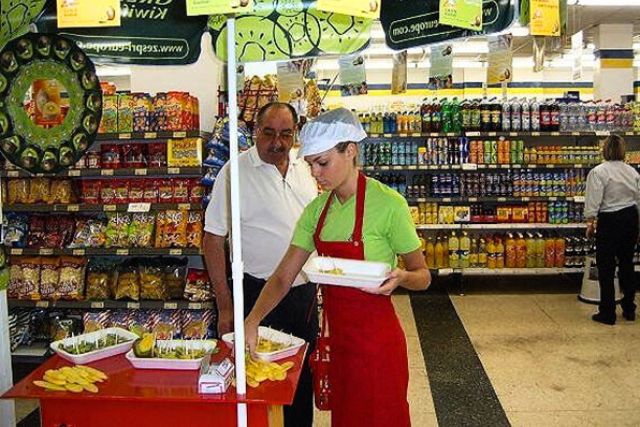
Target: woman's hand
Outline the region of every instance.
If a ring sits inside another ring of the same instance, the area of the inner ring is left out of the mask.
[[[595,223],[591,222],[588,222],[587,224],[586,235],[587,239],[591,240],[595,235],[596,229]]]
[[[394,290],[403,283],[405,277],[407,273],[406,271],[397,268],[387,274],[387,279],[380,287],[376,288],[363,288],[362,290],[368,293],[376,294],[381,295],[391,295]]]
[[[257,359],[256,350],[258,338],[258,328],[259,324],[251,319],[251,317],[247,317],[245,321],[245,342],[249,352],[252,358]]]

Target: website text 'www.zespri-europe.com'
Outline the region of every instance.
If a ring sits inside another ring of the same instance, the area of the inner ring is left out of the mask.
[[[184,42],[178,41],[175,43],[167,43],[166,40],[163,44],[128,41],[106,42],[102,41],[97,43],[93,42],[89,42],[77,41],[77,46],[89,53],[104,54],[112,53],[117,54],[121,54],[125,53],[135,55],[144,56],[150,54],[176,54],[181,57],[185,48]]]

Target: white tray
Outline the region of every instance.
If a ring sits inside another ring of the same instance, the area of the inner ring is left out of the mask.
[[[316,256],[308,260],[303,267],[303,271],[307,276],[309,281],[321,284],[362,288],[375,288],[380,286],[386,279],[387,274],[391,269],[389,265],[385,263],[364,261],[348,259]],[[322,273],[335,268],[342,269],[343,274]]]
[[[258,331],[259,336],[266,339],[287,344],[291,344],[290,346],[278,351],[265,353],[259,352],[256,353],[257,357],[261,359],[269,362],[286,358],[295,355],[298,351],[305,343],[304,339],[263,326],[259,326]],[[234,333],[232,332],[222,336],[223,341],[233,346],[234,338]]]
[[[134,342],[138,337],[137,335],[124,329],[112,327],[81,335],[57,341],[50,344],[51,349],[61,357],[75,364],[84,364],[120,354],[125,353],[131,349]],[[66,345],[73,345],[78,339],[78,342],[83,341],[94,342],[106,336],[114,333],[123,338],[131,340],[130,341],[116,345],[103,349],[97,350],[79,355],[71,354],[59,348],[60,344]]]
[[[206,356],[196,359],[172,359],[150,358],[140,358],[136,357],[132,349],[126,355],[127,360],[137,369],[177,370],[196,370],[200,369],[203,360]],[[217,340],[158,340],[158,346],[162,347],[167,344],[170,348],[187,344],[191,349],[205,349],[212,352],[217,346]]]

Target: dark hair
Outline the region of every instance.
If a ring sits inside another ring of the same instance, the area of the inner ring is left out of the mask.
[[[335,148],[337,152],[342,153],[346,152],[346,150],[350,144],[352,144],[356,147],[356,151],[359,151],[359,147],[357,142],[351,141],[344,141],[346,142],[341,142],[337,144],[334,148]],[[353,164],[354,166],[358,166],[359,158],[360,157],[356,155],[353,160]]]
[[[604,159],[608,161],[624,161],[626,152],[626,146],[624,138],[620,135],[612,134],[607,137],[604,142],[602,151]]]
[[[265,115],[270,109],[275,108],[288,109],[291,114],[293,120],[294,126],[298,124],[298,115],[294,108],[289,103],[279,102],[271,102],[266,104],[259,109],[256,119],[257,126],[261,126]]]

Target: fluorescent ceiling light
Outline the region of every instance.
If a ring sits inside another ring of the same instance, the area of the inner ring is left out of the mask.
[[[609,7],[632,6],[638,6],[638,0],[568,0],[568,5],[589,6],[604,6]]]

